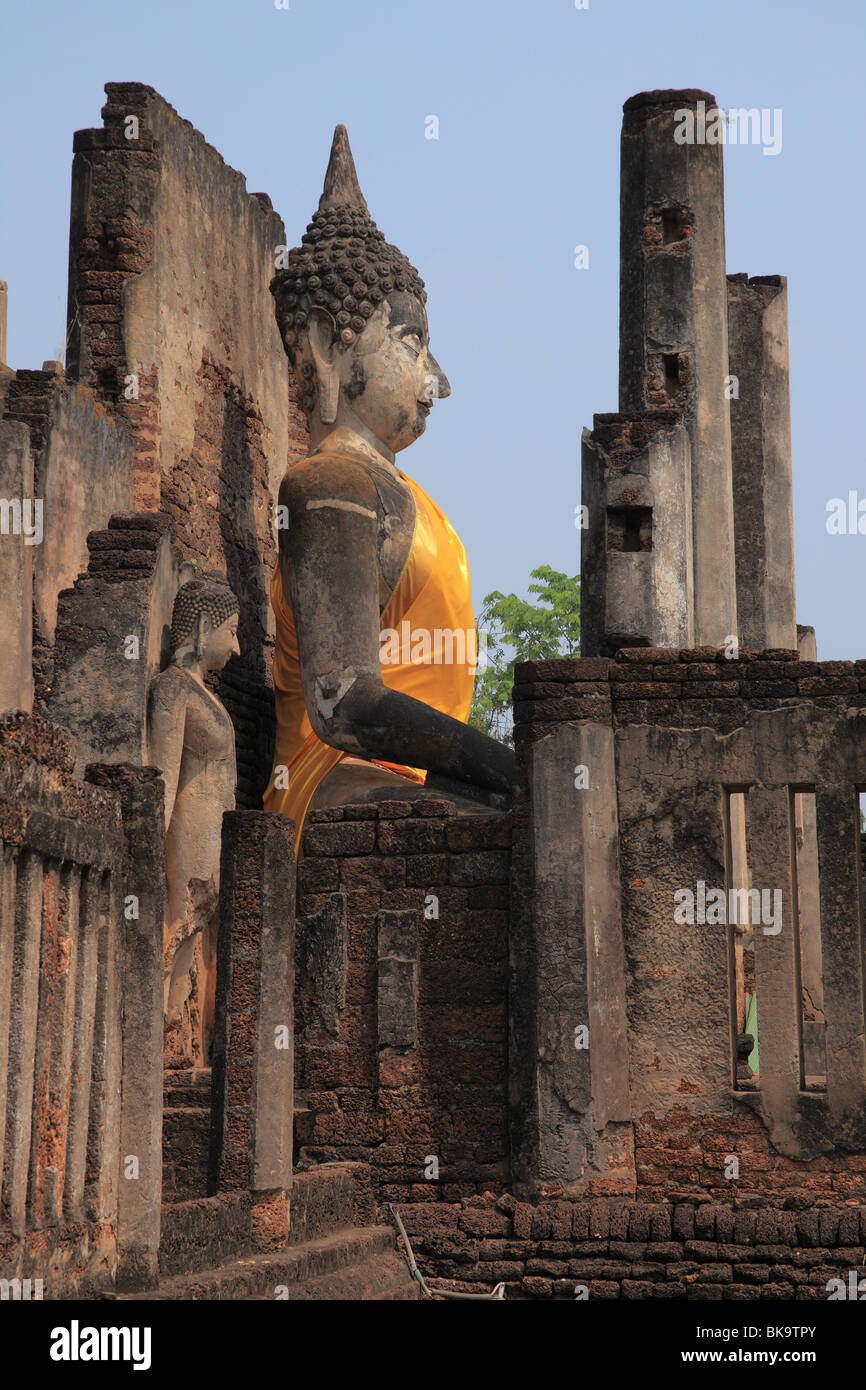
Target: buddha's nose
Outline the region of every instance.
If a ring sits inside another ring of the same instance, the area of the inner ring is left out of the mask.
[[[432,354],[428,352],[428,370],[435,382],[435,389],[432,393],[435,397],[444,398],[451,394],[451,388],[447,377]]]

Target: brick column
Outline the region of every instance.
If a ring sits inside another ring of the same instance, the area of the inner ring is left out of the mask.
[[[226,812],[223,822],[213,1075],[213,1122],[209,1170],[210,1190],[246,1188],[259,1195],[258,1206],[263,1245],[280,1243],[288,1234],[285,1196],[292,1183],[294,1019],[293,999],[296,868],[293,850],[295,823],[282,816],[253,811]]]
[[[593,432],[584,431],[582,443],[582,499],[588,510],[588,525],[581,533],[581,652],[585,657],[610,656],[621,646],[683,646],[692,643],[695,628],[692,541],[692,492],[689,436],[678,412],[658,412],[646,415],[596,414]]]
[[[162,1187],[163,1063],[163,937],[165,872],[164,787],[156,769],[94,764],[87,767],[86,780],[119,793],[127,853],[123,897],[112,906],[122,917],[122,955],[119,984],[122,998],[122,1064],[117,1233],[118,1256],[117,1287],[125,1289],[151,1288],[157,1283]]]
[[[787,283],[783,276],[753,277],[739,274],[727,277],[729,356],[729,373],[736,378],[736,391],[730,403],[738,635],[741,646],[754,650],[797,646],[795,594],[788,334]]]
[[[728,359],[722,144],[707,142],[704,120],[715,121],[716,101],[710,93],[691,90],[643,92],[624,103],[621,151],[620,412],[681,409],[690,438],[694,585],[694,642],[716,646],[737,628],[729,401],[725,394]]]
[[[567,1195],[634,1191],[634,1169],[626,1042],[625,965],[621,922],[616,785],[607,660],[523,662],[515,672],[515,732],[529,797],[515,850],[511,924],[511,992],[509,1054],[509,1091],[513,1176],[519,1187],[559,1181]]]

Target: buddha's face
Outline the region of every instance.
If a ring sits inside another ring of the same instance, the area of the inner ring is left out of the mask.
[[[240,651],[237,634],[238,628],[238,614],[234,613],[217,628],[211,628],[209,619],[206,615],[202,617],[201,652],[201,664],[203,670],[222,670],[232,655],[239,655]]]
[[[378,307],[355,342],[348,347],[335,346],[329,355],[331,370],[338,371],[340,390],[338,422],[347,425],[359,422],[394,453],[403,450],[423,433],[434,399],[450,395],[450,383],[429,350],[429,333],[424,305],[412,294],[394,293]],[[322,350],[313,350],[317,368],[321,373]]]

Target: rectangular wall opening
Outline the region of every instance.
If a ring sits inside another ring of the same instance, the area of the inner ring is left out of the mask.
[[[728,932],[729,989],[731,1033],[731,1075],[733,1089],[756,1090],[759,1065],[757,1026],[757,998],[755,984],[754,939],[752,928],[729,920]],[[725,826],[726,887],[729,902],[732,890],[748,890],[751,885],[746,840],[745,789],[726,789]]]
[[[666,395],[673,400],[677,395],[681,384],[680,371],[680,359],[678,353],[666,353],[662,355],[664,371],[664,387]]]
[[[826,1090],[826,1024],[824,1010],[820,902],[820,892],[815,794],[813,790],[801,790],[793,794],[795,869],[802,1043],[801,1056],[801,1088],[811,1091]]]
[[[608,507],[607,512],[607,551],[627,552],[652,551],[652,507]]]
[[[667,245],[686,239],[689,233],[690,221],[688,214],[683,208],[672,207],[661,210],[662,237],[663,244]]]

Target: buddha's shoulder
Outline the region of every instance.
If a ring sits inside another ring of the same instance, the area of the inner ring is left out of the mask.
[[[395,470],[393,478],[384,470],[373,464],[368,464],[356,455],[334,450],[323,449],[290,466],[283,478],[280,488],[280,502],[295,507],[313,501],[346,500],[375,509],[380,490],[383,486],[404,491],[405,485]]]
[[[160,707],[177,706],[186,702],[192,693],[195,682],[173,661],[163,670],[154,676],[150,684],[149,695],[151,707]]]

